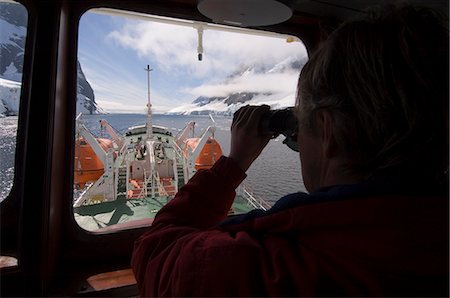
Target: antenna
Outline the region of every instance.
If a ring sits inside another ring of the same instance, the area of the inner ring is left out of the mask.
[[[148,86],[148,94],[147,113],[147,122],[146,133],[147,139],[151,139],[153,137],[152,122],[152,111],[151,107],[152,107],[151,103],[150,94],[150,72],[154,70],[153,69],[152,70],[148,64],[147,67],[148,68],[143,69],[147,72]]]

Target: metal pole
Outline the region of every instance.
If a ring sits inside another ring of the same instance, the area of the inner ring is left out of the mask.
[[[150,71],[154,70],[153,69],[152,70],[148,64],[146,69],[143,69],[147,72],[148,86],[148,101],[147,108],[148,106],[147,121],[147,126],[146,131],[147,139],[151,139],[153,138],[152,123],[152,113],[151,106],[152,108],[150,97]]]

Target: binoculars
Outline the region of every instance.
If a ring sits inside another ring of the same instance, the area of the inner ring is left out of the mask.
[[[292,106],[288,108],[279,110],[271,110],[266,114],[262,118],[259,124],[259,131],[260,135],[272,135],[272,139],[276,137],[280,134],[284,135],[287,138],[282,142],[285,144],[291,149],[298,152],[297,137],[298,123],[297,118],[294,113],[294,109]]]

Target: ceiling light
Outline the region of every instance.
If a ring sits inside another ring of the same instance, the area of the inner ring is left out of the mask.
[[[264,26],[271,25],[283,22],[289,19],[292,15],[292,10],[284,4],[275,0],[199,0],[197,7],[200,13],[218,23],[245,27],[250,26]]]

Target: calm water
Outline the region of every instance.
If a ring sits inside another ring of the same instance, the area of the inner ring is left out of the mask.
[[[246,185],[252,189],[255,195],[262,197],[269,201],[274,202],[284,195],[298,191],[305,191],[301,179],[299,158],[297,152],[292,151],[282,143],[283,136],[270,141],[264,151],[247,172]],[[14,171],[15,132],[17,125],[17,117],[0,118],[0,200],[4,199],[8,194],[12,186]],[[107,115],[91,115],[83,116],[83,120],[87,128],[96,136],[106,136],[100,129],[99,120],[105,119],[119,132],[123,134],[128,127],[145,123],[147,116],[138,114],[111,114]],[[183,129],[187,122],[192,121],[196,122],[195,136],[200,136],[204,129],[213,124],[209,116],[186,116],[164,115],[154,115],[153,124],[167,127],[175,133]],[[224,155],[228,155],[230,146],[230,129],[232,117],[215,116],[216,130],[215,137],[221,145]]]

